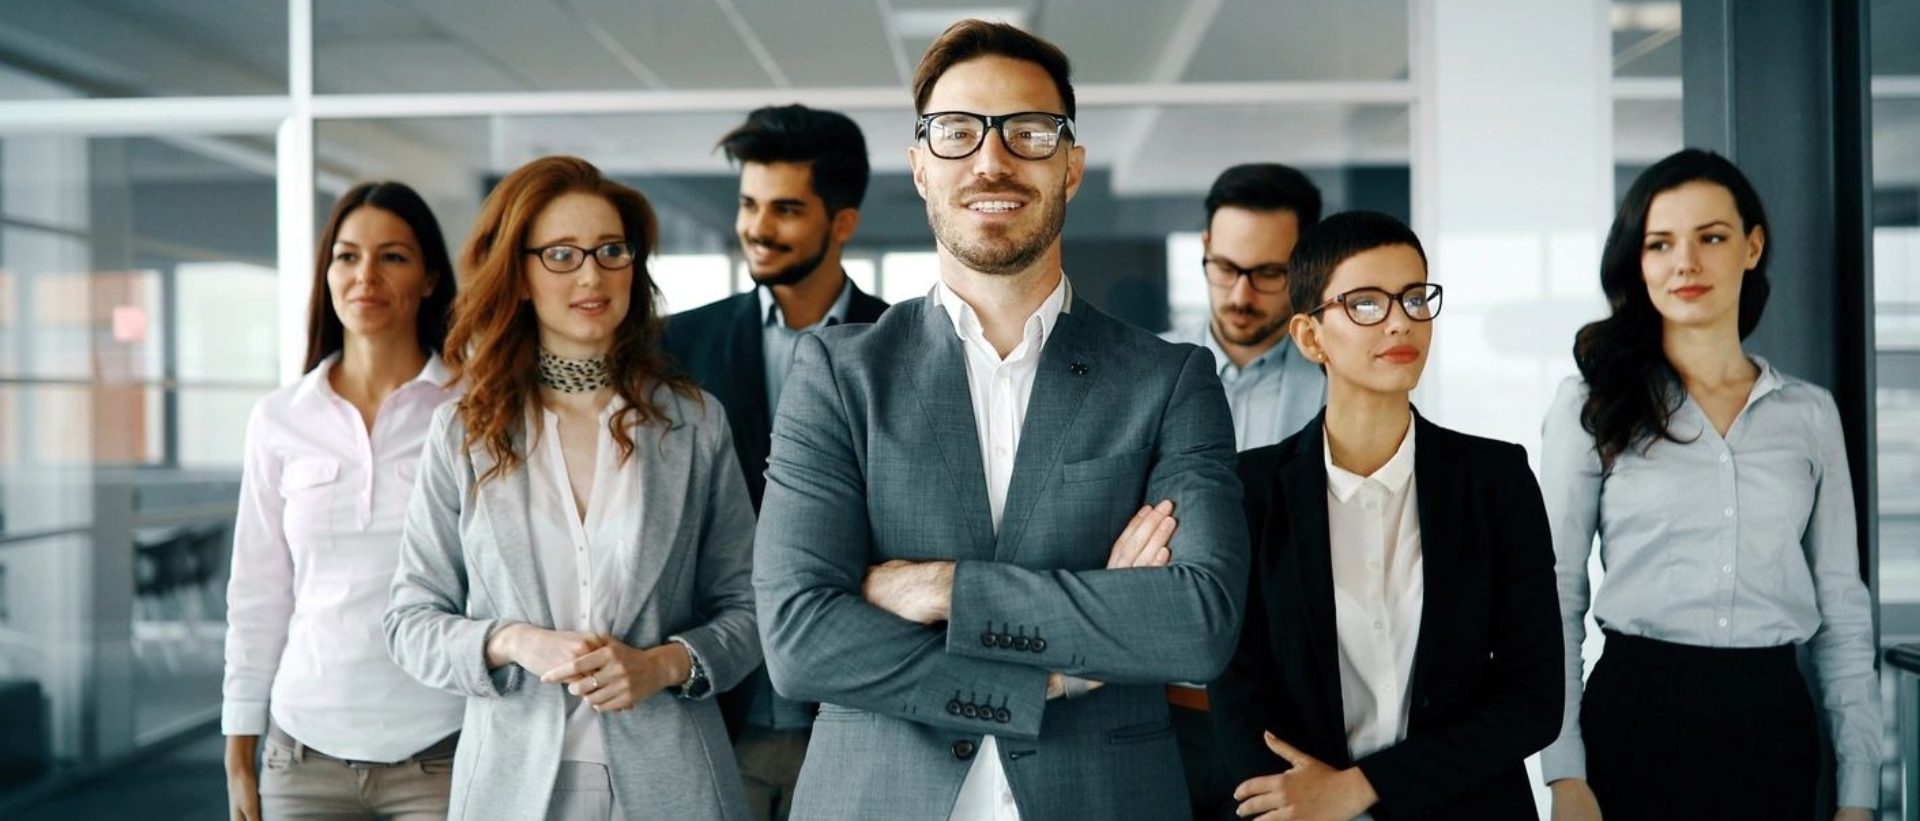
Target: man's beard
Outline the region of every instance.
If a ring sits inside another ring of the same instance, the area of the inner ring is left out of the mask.
[[[1233,331],[1223,314],[1249,315],[1257,312],[1238,310],[1230,306],[1223,306],[1215,312],[1212,324],[1217,339],[1225,343],[1240,346],[1253,346],[1270,340],[1285,326],[1290,316],[1276,313],[1271,320],[1255,327],[1252,331],[1242,335],[1233,335]]]
[[[927,209],[931,226],[940,244],[971,270],[987,275],[1009,275],[1021,272],[1040,259],[1060,236],[1065,221],[1066,185],[1064,178],[1056,196],[1043,201],[1035,191],[1011,184],[963,190],[955,193],[949,202],[954,210],[966,210],[961,201],[967,195],[998,193],[1020,194],[1027,203],[1026,208],[1041,207],[1040,223],[1033,234],[1023,239],[1009,233],[991,237],[969,235],[966,229],[947,218],[947,212],[930,200]]]
[[[830,243],[823,237],[818,252],[813,256],[798,263],[764,274],[754,271],[750,261],[748,267],[749,275],[758,286],[790,286],[800,283],[820,267],[828,255]],[[772,243],[753,243],[749,240],[749,244],[759,244],[782,252],[791,251],[789,247],[776,245]]]

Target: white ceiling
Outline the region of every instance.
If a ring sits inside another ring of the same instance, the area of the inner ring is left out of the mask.
[[[1409,0],[697,0],[514,0],[314,0],[315,91],[356,94],[413,92],[750,91],[778,103],[817,89],[899,89],[900,106],[852,112],[866,132],[877,171],[900,170],[910,115],[906,76],[942,21],[983,11],[1009,16],[1061,45],[1075,62],[1077,84],[1395,81],[1407,76]],[[286,9],[276,0],[0,0],[0,61],[69,83],[95,96],[278,94],[286,90]],[[1082,109],[1080,128],[1094,165],[1111,169],[1116,195],[1197,192],[1227,163],[1259,159],[1316,167],[1406,163],[1410,154],[1404,106],[1339,102],[1155,109],[1124,105]],[[323,123],[319,142],[322,170],[342,178],[407,169],[496,172],[537,154],[567,150],[627,173],[728,173],[712,142],[739,120],[742,112]],[[1670,0],[1615,2],[1615,74],[1625,77],[1676,77],[1679,69],[1678,3]],[[1616,103],[1616,157],[1627,163],[1649,160],[1680,146],[1680,107],[1675,99]],[[1920,23],[1920,0],[1875,0],[1877,52],[1900,51],[1879,23]],[[1888,134],[1914,133],[1917,125],[1889,119]],[[1895,106],[1888,117],[1914,116]]]

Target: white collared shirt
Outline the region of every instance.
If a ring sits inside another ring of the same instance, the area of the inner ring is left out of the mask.
[[[381,621],[397,564],[402,525],[434,409],[458,395],[440,358],[431,356],[421,373],[383,399],[370,433],[356,408],[333,391],[328,376],[340,357],[335,353],[295,383],[265,396],[249,417],[228,593],[222,732],[228,735],[265,735],[269,717],[289,735],[320,752],[340,758],[386,762],[404,760],[461,728],[464,699],[419,684],[389,659]]]
[[[1422,542],[1416,483],[1414,479],[1415,437],[1411,422],[1397,451],[1389,461],[1370,476],[1362,477],[1333,464],[1330,445],[1325,445],[1331,569],[1333,583],[1342,703],[1350,756],[1356,760],[1405,740],[1408,718],[1408,692],[1421,622],[1424,587]]]
[[[529,535],[542,586],[553,620],[552,629],[588,633],[623,632],[610,623],[611,609],[621,585],[634,583],[617,572],[620,555],[640,548],[635,543],[643,513],[638,451],[622,463],[619,449],[607,423],[626,403],[616,395],[596,418],[593,478],[583,521],[574,500],[558,428],[558,415],[537,408],[528,413]],[[599,715],[586,700],[567,694],[567,718],[561,760],[609,764]],[[528,671],[537,677],[547,671]]]
[[[930,303],[944,307],[965,350],[968,382],[986,479],[992,522],[997,533],[1002,520],[1021,432],[1044,345],[1070,299],[1070,288],[1063,274],[1060,283],[1024,323],[1022,340],[1003,359],[986,339],[976,312],[943,282],[938,283],[929,296]],[[951,813],[949,821],[1020,821],[1019,812],[999,756],[996,737],[987,733],[979,746]]]

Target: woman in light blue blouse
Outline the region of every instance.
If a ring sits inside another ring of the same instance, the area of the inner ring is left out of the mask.
[[[1579,331],[1573,351],[1582,376],[1564,384],[1544,424],[1543,491],[1554,534],[1566,654],[1566,712],[1560,738],[1543,753],[1543,774],[1553,788],[1555,818],[1809,818],[1819,778],[1818,715],[1836,743],[1839,819],[1866,819],[1877,804],[1879,711],[1869,595],[1859,573],[1853,495],[1838,411],[1828,391],[1779,372],[1741,347],[1767,303],[1767,223],[1756,191],[1734,164],[1714,153],[1686,149],[1643,172],[1625,197],[1603,250],[1601,280],[1613,313]],[[1581,647],[1589,604],[1607,639],[1583,696]],[[1587,568],[1596,534],[1606,578],[1591,598]],[[1795,646],[1809,649],[1817,708],[1798,669]]]

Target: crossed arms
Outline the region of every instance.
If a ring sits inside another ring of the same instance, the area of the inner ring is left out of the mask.
[[[792,698],[833,703],[943,728],[1037,738],[1052,674],[1127,684],[1213,679],[1230,657],[1241,615],[1248,552],[1227,407],[1205,351],[1192,349],[1169,396],[1147,398],[1161,407],[1146,480],[1146,498],[1172,500],[1181,520],[1165,566],[1082,570],[1038,569],[993,561],[934,562],[904,567],[911,579],[889,579],[900,565],[878,567],[881,586],[904,580],[914,588],[904,603],[883,597],[919,621],[869,602],[862,592],[882,545],[873,544],[867,494],[917,489],[868,488],[846,397],[825,343],[809,336],[799,346],[775,429],[757,546],[754,580],[769,672],[778,691]],[[1025,555],[1064,555],[1052,545],[1027,545]],[[1088,532],[1083,538],[1107,545],[1117,534]],[[1047,516],[1044,496],[1032,516]],[[919,413],[918,407],[904,403],[898,412]]]

